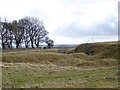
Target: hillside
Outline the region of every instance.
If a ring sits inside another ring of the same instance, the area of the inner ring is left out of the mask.
[[[76,47],[74,51],[75,52],[82,52],[88,54],[86,55],[91,55],[97,58],[101,58],[102,59],[107,58],[111,58],[118,59],[118,51],[120,51],[120,48],[118,48],[119,46],[117,41],[113,42],[104,42],[94,43],[90,43],[82,44]]]
[[[93,87],[100,88],[114,88],[118,87],[118,70],[117,47],[117,42],[105,42],[103,43],[83,44],[78,46],[75,48],[64,48],[44,49],[37,48],[33,49],[12,49],[14,50],[7,49],[3,50],[2,55],[2,77],[2,87],[5,88],[56,88],[95,88]],[[87,51],[86,49],[87,46]]]

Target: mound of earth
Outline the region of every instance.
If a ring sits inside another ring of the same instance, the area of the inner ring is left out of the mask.
[[[93,55],[98,57],[99,58],[113,58],[118,59],[118,51],[120,51],[120,49],[119,47],[118,49],[119,45],[117,41],[113,42],[106,42],[92,43],[88,43],[82,44],[76,47],[74,51],[75,52],[82,52],[88,55]]]

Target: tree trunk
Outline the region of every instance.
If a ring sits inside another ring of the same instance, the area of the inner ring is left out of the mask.
[[[16,44],[16,48],[20,47],[18,46],[20,45]]]
[[[31,39],[31,47],[34,48],[33,41]]]
[[[27,48],[28,48],[28,45],[24,46]]]
[[[4,43],[2,43],[2,49],[5,49]]]
[[[3,40],[3,36],[2,38],[2,49],[4,49],[5,48]]]
[[[28,43],[29,42],[25,41],[25,47],[28,48]]]
[[[39,46],[39,41],[35,40],[35,44],[38,49]]]
[[[37,48],[39,47],[39,44],[36,44]]]
[[[20,47],[19,46],[19,42],[16,41],[16,48]]]
[[[10,47],[12,50],[12,38],[10,41]]]
[[[31,43],[31,47],[34,48],[33,41],[33,40],[34,39],[30,38]]]

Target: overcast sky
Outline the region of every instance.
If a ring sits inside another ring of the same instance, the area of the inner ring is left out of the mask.
[[[9,20],[19,19],[24,17],[27,16],[33,16],[38,18],[44,22],[46,30],[49,32],[49,37],[54,40],[55,44],[77,44],[87,42],[92,42],[92,38],[93,38],[93,42],[100,41],[111,41],[118,40],[118,1],[120,0],[0,0],[0,17],[4,18],[5,17]]]

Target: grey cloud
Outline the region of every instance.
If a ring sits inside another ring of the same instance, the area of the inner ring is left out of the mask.
[[[54,34],[67,37],[79,37],[94,36],[117,36],[118,35],[118,31],[117,27],[118,27],[116,19],[114,16],[110,16],[110,17],[106,19],[101,23],[99,22],[95,24],[94,25],[92,28],[87,28],[80,25],[79,28],[76,23],[72,23],[66,26],[62,26],[57,29],[54,33]],[[110,23],[114,23],[115,25],[115,27],[111,27]]]

